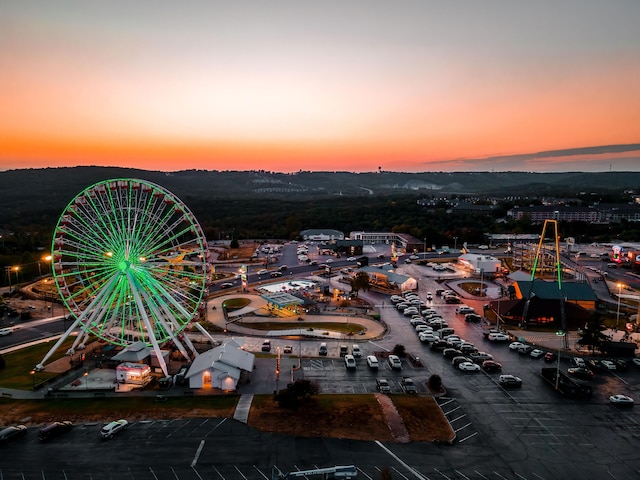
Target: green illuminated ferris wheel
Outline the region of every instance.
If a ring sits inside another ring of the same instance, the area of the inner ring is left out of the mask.
[[[180,338],[189,345],[188,338],[179,334],[201,309],[208,284],[209,257],[205,237],[195,217],[179,199],[167,190],[151,182],[131,179],[115,179],[96,183],[78,194],[67,206],[59,220],[52,240],[52,271],[57,288],[64,303],[77,319],[67,333],[79,326],[87,335],[91,333],[114,345],[127,346],[139,341],[151,346],[160,354],[160,345],[171,339],[183,350]]]

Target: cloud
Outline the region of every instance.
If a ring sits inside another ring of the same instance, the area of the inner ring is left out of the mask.
[[[512,171],[603,171],[613,169],[617,171],[638,171],[640,167],[640,143],[638,144],[627,144],[596,146],[544,151],[523,154],[496,156],[481,158],[462,158],[439,162],[429,162],[429,167],[442,166],[443,170],[452,171],[454,166],[458,171],[485,171],[489,170]]]

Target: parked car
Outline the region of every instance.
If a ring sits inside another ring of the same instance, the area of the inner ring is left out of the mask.
[[[614,405],[619,406],[629,406],[629,407],[634,405],[634,401],[631,397],[624,395],[620,394],[616,394],[609,397],[610,402]]]
[[[446,341],[442,340],[434,341],[431,345],[431,349],[438,351],[444,350],[444,349],[449,347],[449,345]]]
[[[482,362],[482,369],[487,372],[496,372],[501,371],[502,367],[503,366],[499,363],[495,361],[491,360],[486,360]]]
[[[119,420],[113,421],[105,425],[100,431],[100,436],[104,439],[109,439],[121,431],[127,428],[128,424],[127,420],[121,419]]]
[[[398,370],[402,369],[402,366],[401,361],[399,357],[395,355],[389,355],[388,360],[388,365],[392,368],[390,369]]]
[[[516,341],[509,344],[509,349],[511,350],[518,351],[519,348],[526,344],[524,344],[520,342]]]
[[[493,356],[490,354],[486,352],[475,352],[477,353],[473,353],[469,354],[469,357],[475,362],[480,364],[485,361],[488,360],[493,360]]]
[[[513,375],[500,375],[499,380],[500,385],[506,388],[514,388],[521,387],[522,383],[522,379]]]
[[[391,389],[390,385],[386,379],[382,378],[378,378],[377,380],[376,378],[376,387],[379,392],[384,393],[390,393]]]
[[[460,306],[456,308],[456,313],[461,314],[467,314],[474,313],[475,311],[472,307],[465,305],[460,305]]]
[[[628,368],[628,363],[626,360],[622,359],[616,359],[612,361],[616,364],[617,370],[622,371],[626,371]]]
[[[59,436],[71,430],[73,424],[69,421],[56,421],[45,426],[40,429],[38,437],[40,441],[47,441]]]
[[[632,360],[632,362],[635,366],[640,367],[640,358],[636,357],[635,356]]]
[[[546,362],[551,362],[555,360],[556,360],[557,356],[554,352],[546,352],[544,356],[545,363]]]
[[[567,369],[567,373],[571,376],[581,379],[586,380],[591,380],[595,375],[593,371],[589,369],[581,367],[572,367]]]
[[[418,393],[417,392],[417,388],[412,378],[408,377],[403,377],[401,381],[401,387],[405,393],[414,394]]]
[[[291,345],[285,345],[283,348],[283,353],[286,354],[291,354],[293,350],[293,346]]]
[[[458,297],[450,295],[448,295],[444,297],[445,301],[445,303],[450,304],[460,304],[461,302],[461,301]]]
[[[270,352],[271,350],[271,343],[269,339],[265,339],[262,344],[261,351],[266,352]]]
[[[16,425],[14,426],[10,426],[0,430],[0,444],[7,443],[19,437],[27,434],[27,427],[24,425]]]
[[[463,342],[458,347],[459,350],[464,354],[468,354],[475,353],[478,351],[476,347],[472,344]]]
[[[601,360],[601,363],[604,368],[611,371],[615,371],[617,370],[617,366],[616,365],[613,361],[609,360]]]
[[[457,356],[453,358],[451,362],[454,367],[458,367],[460,363],[466,362],[470,362],[471,360],[465,356]]]
[[[355,370],[356,368],[356,361],[354,356],[350,354],[346,354],[344,358],[345,366],[347,370]]]
[[[487,337],[488,340],[493,341],[499,342],[500,341],[507,341],[509,340],[509,336],[503,333],[497,333],[493,332],[495,333],[490,333]]]
[[[573,366],[577,367],[586,368],[587,365],[586,364],[585,360],[581,357],[572,357],[570,360],[570,362]]]
[[[320,344],[319,351],[319,355],[322,356],[327,356],[328,353],[327,344],[323,342],[323,343]]]
[[[517,349],[518,353],[525,355],[525,354],[528,355],[533,349],[534,348],[530,345],[524,344]]]
[[[458,365],[458,368],[463,371],[471,371],[473,372],[480,371],[480,367],[478,364],[467,361],[468,362],[463,362]]]
[[[586,363],[587,367],[588,368],[594,371],[603,371],[607,369],[602,365],[602,364],[600,360],[596,359],[588,359]]]
[[[366,357],[367,364],[369,368],[377,370],[379,367],[379,363],[377,357],[373,355],[370,355]]]
[[[440,340],[440,339],[441,338],[432,332],[426,332],[422,331],[424,332],[419,332],[418,336],[420,341],[423,342],[431,343],[432,342],[436,342]]]
[[[482,318],[483,317],[475,313],[470,313],[465,315],[465,321],[468,322],[472,322],[476,323],[477,322],[481,322]]]
[[[348,353],[348,346],[346,345],[339,345],[339,353],[340,357],[345,357]]]
[[[536,359],[541,357],[544,355],[544,351],[540,349],[533,349],[529,354],[532,358],[536,358]]]
[[[443,356],[448,359],[451,359],[457,356],[462,356],[463,354],[461,351],[454,348],[445,348],[442,352]]]
[[[352,346],[352,355],[356,358],[361,358],[362,356],[362,352],[359,346],[360,345],[354,344]]]

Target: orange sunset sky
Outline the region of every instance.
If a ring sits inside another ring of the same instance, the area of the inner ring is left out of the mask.
[[[29,2],[3,1],[0,20],[0,170],[80,165],[122,166],[167,171],[190,169],[298,171],[305,170],[484,171],[488,170],[575,171],[640,170],[640,1],[563,0],[526,2],[500,0],[422,1],[263,2],[193,1]]]

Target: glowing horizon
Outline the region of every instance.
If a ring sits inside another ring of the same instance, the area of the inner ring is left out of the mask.
[[[168,171],[190,169],[295,171],[299,170],[402,171],[494,169],[496,157],[521,156],[544,151],[640,143],[640,36],[633,20],[640,17],[640,6],[620,2],[618,10],[595,0],[569,0],[553,8],[545,5],[507,6],[496,0],[477,7],[473,1],[435,8],[435,2],[408,2],[402,10],[382,2],[312,5],[285,2],[268,6],[256,2],[251,10],[221,2],[202,2],[186,7],[140,3],[113,2],[106,6],[69,3],[70,7],[12,4],[0,21],[0,98],[5,115],[0,116],[0,169],[85,165],[117,166]],[[590,170],[640,170],[640,151],[633,147],[626,152],[551,157],[514,165],[512,169],[555,171],[574,165]]]

